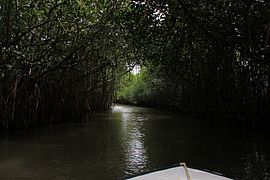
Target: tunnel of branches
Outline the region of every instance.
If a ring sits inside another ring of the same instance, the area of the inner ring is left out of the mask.
[[[51,123],[80,120],[83,114],[103,110],[108,110],[117,98],[117,93],[128,80],[127,76],[135,65],[143,67],[146,78],[144,83],[148,84],[146,91],[143,96],[138,95],[137,99],[141,99],[141,103],[161,107],[170,107],[180,112],[189,112],[203,114],[217,114],[227,117],[235,116],[233,123],[251,124],[255,126],[266,123],[269,116],[270,80],[270,61],[269,57],[270,31],[270,4],[262,0],[218,0],[214,2],[205,0],[191,0],[177,1],[169,0],[143,1],[99,0],[44,0],[40,1],[32,0],[1,0],[0,9],[0,129],[7,131],[17,131]]]

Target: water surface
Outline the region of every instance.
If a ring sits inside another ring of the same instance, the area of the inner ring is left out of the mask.
[[[163,111],[154,109],[122,105],[116,105],[111,112],[105,113],[95,113],[91,121],[82,123],[71,123],[51,126],[37,131],[21,137],[16,137],[2,138],[0,142],[0,179],[27,179],[39,180],[56,179],[63,180],[80,179],[107,180],[122,179],[126,177],[150,170],[167,166],[180,162],[186,162],[187,165],[218,172],[230,177],[237,179],[270,179],[270,146],[265,136],[251,138],[240,135],[221,128],[210,128],[202,124],[200,120],[191,116],[177,115],[171,112]]]

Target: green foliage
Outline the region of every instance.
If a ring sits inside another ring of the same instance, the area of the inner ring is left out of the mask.
[[[38,1],[34,0],[2,0],[0,6],[0,128],[7,129],[14,129],[26,127],[30,124],[41,124],[58,119],[65,119],[67,112],[72,115],[96,109],[108,109],[115,98],[115,86],[120,78],[126,71],[126,65],[142,64],[146,67],[140,75],[125,77],[121,80],[118,97],[121,100],[139,104],[159,105],[164,104],[176,107],[185,111],[206,112],[219,112],[225,114],[267,112],[270,105],[270,52],[269,48],[270,38],[269,3],[264,1],[246,0],[235,1],[229,0],[212,2],[205,0],[186,0],[182,1],[162,0],[153,1],[85,0],[59,0],[55,1],[47,0]]]
[[[129,73],[123,76],[117,88],[118,88],[117,95],[117,101],[121,103],[122,103],[151,106],[167,106],[172,105],[170,102],[166,101],[167,97],[170,95],[167,90],[167,89],[164,85],[163,81],[152,73],[150,71],[147,67],[143,67],[140,72],[139,74],[135,74]]]
[[[0,129],[10,129],[14,130],[27,128],[30,125],[43,124],[65,120],[69,117],[75,116],[82,113],[110,108],[114,94],[113,90],[118,74],[121,74],[123,68],[127,63],[127,58],[130,64],[134,57],[133,49],[127,45],[129,40],[125,30],[117,24],[122,11],[127,8],[127,3],[122,1],[86,0],[78,0],[74,1],[64,0],[53,1],[47,0],[39,1],[19,0],[2,0],[0,6],[0,110]],[[79,118],[73,117],[74,120]]]
[[[142,70],[141,73],[137,74],[128,73],[122,77],[118,88],[119,89],[117,92],[117,99],[118,101],[123,103],[140,104],[147,99],[148,94],[149,90],[149,86],[148,86],[146,77],[145,76],[145,70]]]
[[[135,3],[131,13],[129,14],[134,23],[129,32],[133,34],[135,45],[143,54],[144,62],[157,70],[159,75],[162,80],[175,94],[172,99],[179,108],[186,111],[203,112],[209,113],[216,112],[223,114],[242,114],[244,118],[247,114],[251,114],[255,112],[266,112],[270,104],[270,86],[268,85],[270,81],[269,46],[269,22],[269,3],[262,1],[230,1],[232,0],[210,2],[205,0],[195,1],[191,0],[181,1],[162,0],[158,1],[146,1],[146,3]],[[166,15],[165,20],[161,22],[157,22],[153,18],[153,12],[157,9]]]

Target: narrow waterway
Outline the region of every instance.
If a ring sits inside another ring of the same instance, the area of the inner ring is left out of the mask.
[[[235,179],[270,179],[270,145],[267,140],[269,138],[264,136],[253,138],[237,135],[221,128],[210,128],[202,125],[200,121],[191,116],[177,115],[173,113],[154,109],[122,105],[116,105],[111,112],[105,113],[96,113],[90,122],[64,124],[51,126],[38,131],[34,131],[21,137],[5,137],[0,140],[0,179],[21,179],[36,180],[57,179],[61,180],[78,179],[109,180],[120,179],[146,171],[171,165],[180,162],[184,162],[188,165],[202,169],[214,171]]]

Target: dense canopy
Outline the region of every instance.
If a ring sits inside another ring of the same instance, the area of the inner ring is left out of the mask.
[[[129,81],[125,74],[129,72],[138,63],[145,69],[143,82],[149,86],[141,85],[141,96],[132,94],[141,100],[134,101],[155,105],[171,107],[184,112],[215,113],[238,116],[240,122],[247,121],[247,117],[269,116],[270,99],[270,63],[269,59],[270,29],[270,4],[262,0],[218,0],[214,1],[200,0],[185,0],[181,1],[163,0],[140,0],[136,1],[104,0],[1,0],[0,9],[0,129],[12,130],[27,129],[29,126],[47,124],[45,123],[79,119],[81,114],[95,110],[107,110],[117,97],[117,92],[124,92],[123,87],[127,85],[124,81]],[[257,118],[255,124],[261,124]]]

